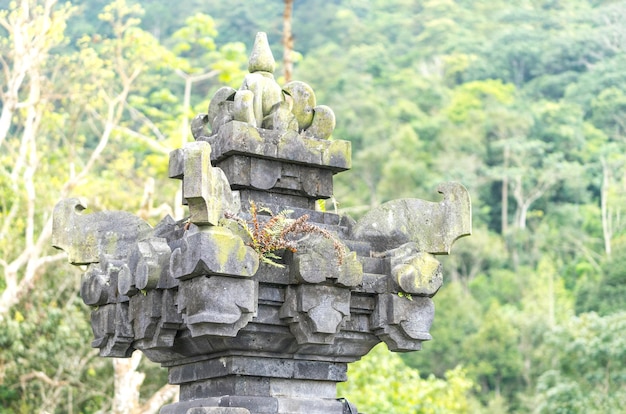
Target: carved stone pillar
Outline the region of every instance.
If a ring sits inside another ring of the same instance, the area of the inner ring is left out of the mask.
[[[358,223],[345,216],[315,210],[316,200],[332,197],[333,175],[351,168],[350,142],[329,139],[334,127],[334,115],[328,107],[316,104],[312,88],[299,81],[280,88],[273,79],[273,60],[264,34],[259,34],[250,60],[250,72],[240,89],[222,88],[213,96],[207,113],[197,116],[191,126],[196,141],[170,153],[169,177],[182,180],[184,202],[189,208],[189,218],[178,222],[166,216],[154,229],[134,216],[121,212],[82,213],[85,204],[76,199],[61,201],[54,210],[53,245],[66,251],[71,264],[86,265],[80,295],[92,308],[93,346],[99,348],[101,356],[128,357],[137,349],[169,370],[169,383],[180,385],[180,401],[162,408],[161,414],[278,413],[336,414],[356,413],[356,408],[336,396],[336,383],[346,380],[347,364],[361,358],[375,345],[383,340],[393,352],[419,350],[423,341],[431,339],[429,331],[435,313],[432,299],[443,282],[443,271],[435,255],[449,253],[454,240],[471,233],[470,197],[463,186],[451,182],[439,187],[444,199],[437,203],[413,199],[391,201],[369,212]]]

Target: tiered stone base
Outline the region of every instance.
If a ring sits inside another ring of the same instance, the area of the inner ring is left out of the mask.
[[[229,356],[175,366],[169,368],[170,383],[180,385],[180,402],[166,406],[161,410],[161,414],[233,413],[270,414],[306,413],[315,414],[337,414],[350,413],[347,403],[336,400],[336,382],[345,381],[347,365],[343,363],[333,363],[317,361],[274,358],[259,358],[235,356]]]

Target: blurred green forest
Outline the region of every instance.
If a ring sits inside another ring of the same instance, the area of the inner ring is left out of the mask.
[[[622,413],[626,394],[626,184],[626,1],[602,0],[351,0],[293,1],[294,78],[312,85],[319,102],[332,107],[338,120],[334,138],[352,141],[354,168],[335,177],[335,199],[325,207],[356,217],[386,200],[409,197],[437,200],[436,185],[451,180],[462,182],[472,194],[474,234],[457,242],[450,257],[443,257],[445,284],[435,297],[437,312],[431,332],[434,339],[419,352],[399,355],[380,347],[350,368],[349,379],[338,391],[366,413]],[[166,371],[136,357],[128,367],[98,357],[90,347],[89,311],[79,298],[80,277],[50,245],[51,210],[60,198],[84,195],[90,208],[133,211],[154,224],[165,214],[179,215],[177,184],[167,179],[168,152],[190,139],[188,119],[205,110],[214,91],[224,84],[239,87],[247,66],[247,55],[257,31],[266,31],[278,62],[282,55],[283,1],[189,0],[178,6],[167,0],[17,0],[0,4],[0,413],[79,413],[122,412],[114,399],[129,387],[122,380],[134,377],[133,412],[153,412],[175,394],[166,384]]]

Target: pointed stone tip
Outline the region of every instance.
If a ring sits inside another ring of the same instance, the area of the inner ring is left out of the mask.
[[[249,59],[248,68],[250,73],[261,71],[273,73],[275,69],[275,61],[268,43],[267,36],[265,32],[259,32],[256,36],[253,48]]]

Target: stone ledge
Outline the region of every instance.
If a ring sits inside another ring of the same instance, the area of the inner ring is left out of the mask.
[[[286,379],[266,377],[244,376],[231,375],[225,377],[215,378],[183,384],[180,390],[180,399],[184,401],[210,397],[217,397],[227,395],[235,395],[302,398],[319,398],[334,399],[336,394],[336,383],[332,381],[324,381],[293,379]]]
[[[336,381],[347,381],[346,371],[348,366],[344,363],[340,363],[287,359],[240,356],[227,356],[183,365],[169,367],[169,384],[181,384],[206,379],[221,377],[229,375],[253,376],[279,378]]]
[[[343,414],[350,411],[345,411],[346,403],[332,399],[300,398],[276,397],[260,397],[222,396],[181,402],[165,406],[160,410],[160,414],[299,414],[303,413],[310,414]]]
[[[213,162],[218,162],[234,154],[250,155],[262,158],[287,161],[331,170],[335,173],[351,169],[351,142],[342,140],[324,140],[306,137],[294,131],[279,131],[256,128],[246,123],[237,121],[232,121],[220,127],[218,133],[210,137],[200,137],[210,143],[213,149],[211,156]]]

